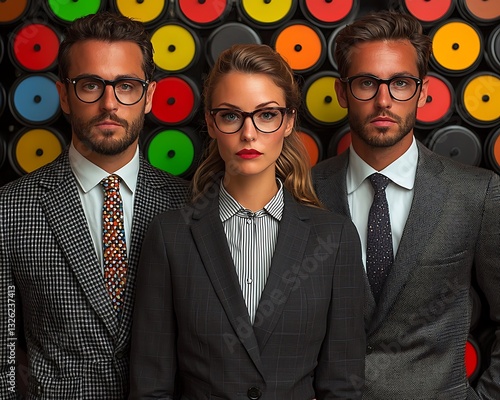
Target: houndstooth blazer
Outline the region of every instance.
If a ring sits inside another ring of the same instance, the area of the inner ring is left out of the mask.
[[[100,266],[87,224],[66,150],[58,159],[38,170],[0,188],[0,399],[16,399],[16,389],[13,375],[15,346],[24,332],[27,348],[28,362],[27,399],[122,399],[128,396],[128,359],[132,309],[140,248],[149,223],[157,213],[181,207],[187,198],[188,186],[186,182],[154,168],[141,155],[135,200],[129,254],[129,266],[123,313],[120,321],[116,316],[105,288]],[[17,330],[13,326],[14,319],[18,320]]]

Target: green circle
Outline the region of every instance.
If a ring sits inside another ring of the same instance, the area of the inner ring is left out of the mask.
[[[159,131],[150,142],[147,151],[147,156],[149,161],[153,166],[177,176],[186,172],[193,162],[194,158],[195,149],[192,141],[186,133],[175,129]]]
[[[101,5],[101,0],[82,0],[76,2],[72,0],[49,0],[48,3],[51,10],[54,14],[56,16],[62,20],[66,21],[71,22],[80,17],[96,13],[99,9]]]

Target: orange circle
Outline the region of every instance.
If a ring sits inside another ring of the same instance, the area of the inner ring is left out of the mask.
[[[321,60],[324,50],[324,46],[320,34],[311,27],[304,24],[294,24],[286,27],[279,33],[276,39],[275,48],[277,52],[281,54],[289,64],[292,69],[298,71],[303,71],[313,68]]]
[[[304,131],[298,131],[299,136],[306,149],[309,156],[310,167],[312,167],[319,161],[320,155],[320,151],[318,143],[313,136],[308,133]]]

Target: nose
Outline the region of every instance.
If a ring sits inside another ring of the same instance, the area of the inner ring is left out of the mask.
[[[379,86],[378,91],[375,97],[375,101],[377,106],[381,108],[390,108],[392,105],[392,98],[390,94],[389,87],[390,86],[386,83],[381,83]]]
[[[115,95],[114,88],[110,85],[106,85],[104,89],[104,91],[103,95],[100,100],[101,104],[101,107],[105,110],[109,111],[112,110],[116,110],[118,103],[118,101]]]
[[[244,121],[241,130],[241,139],[245,141],[251,141],[255,140],[255,137],[257,133],[252,119],[250,115],[248,115],[244,117]]]

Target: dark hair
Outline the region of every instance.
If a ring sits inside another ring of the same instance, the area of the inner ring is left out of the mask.
[[[58,57],[59,73],[60,80],[64,80],[67,76],[70,62],[69,53],[71,48],[75,43],[87,40],[96,40],[108,42],[125,41],[135,42],[141,49],[143,56],[143,68],[146,80],[152,80],[155,65],[153,59],[153,47],[149,35],[145,29],[143,23],[124,16],[105,11],[89,15],[76,19],[67,29],[65,33],[64,38],[60,45]]]
[[[212,95],[219,82],[224,76],[233,71],[251,74],[263,74],[271,78],[276,85],[281,88],[285,97],[286,107],[295,113],[295,119],[301,102],[300,90],[292,69],[280,54],[267,45],[252,44],[234,45],[220,54],[214,66],[205,80],[203,94],[206,113],[212,108]],[[283,182],[288,191],[301,203],[316,206],[321,205],[312,187],[308,154],[294,126],[290,135],[285,138],[281,153],[276,162],[276,174]],[[205,192],[213,182],[214,176],[218,176],[225,169],[225,165],[219,153],[216,141],[212,140],[207,149],[207,156],[198,168],[192,180],[193,195],[196,199]]]
[[[357,43],[377,41],[387,41],[408,40],[416,50],[417,56],[417,66],[419,73],[419,77],[422,78],[427,75],[428,67],[428,63],[432,49],[432,42],[429,36],[423,34],[423,28],[419,21],[411,15],[392,11],[379,11],[364,15],[353,23],[348,25],[339,32],[335,41],[336,45],[334,56],[341,77],[347,77],[348,70],[350,65],[353,48]]]

